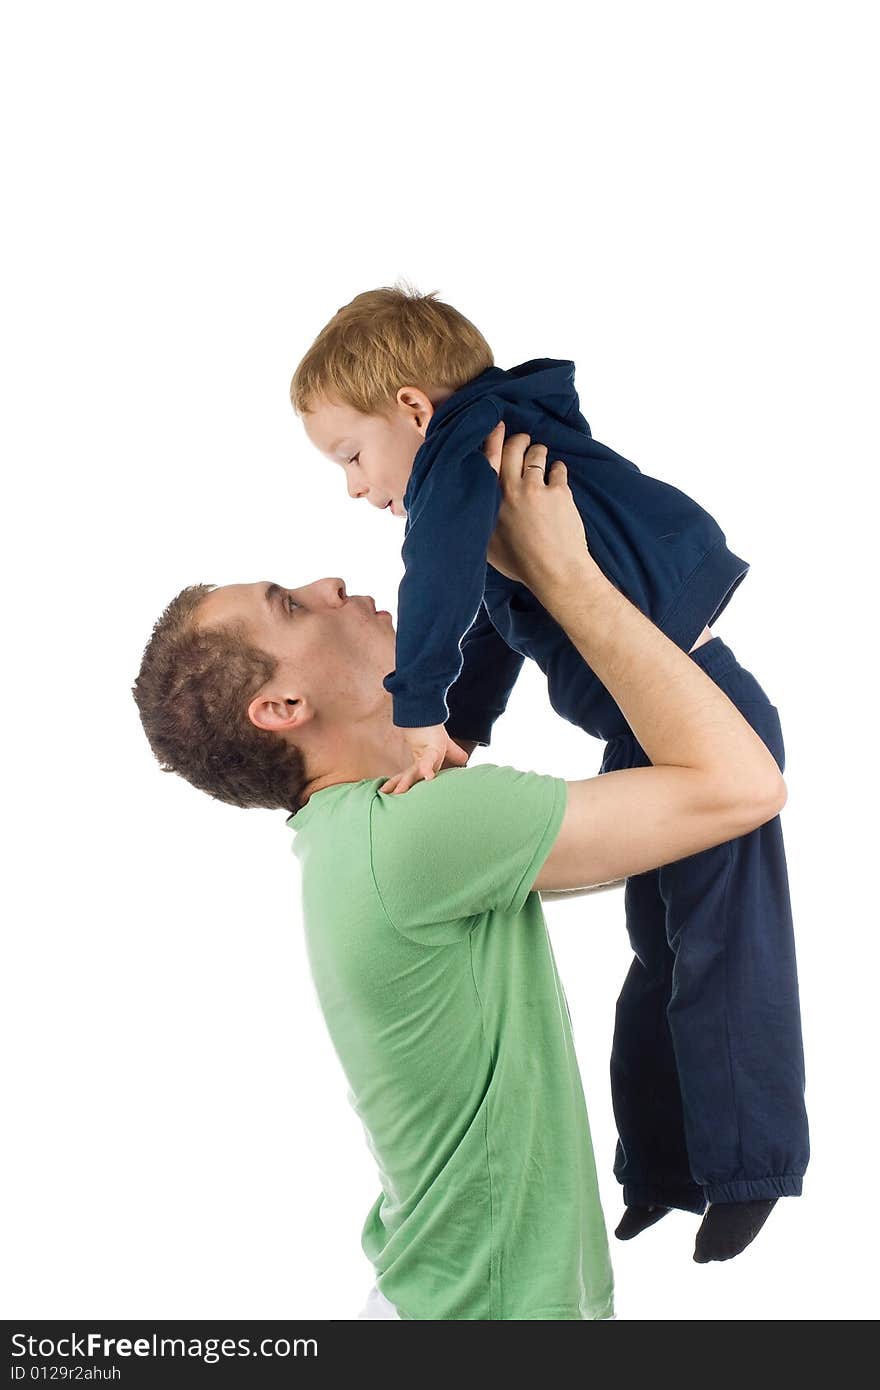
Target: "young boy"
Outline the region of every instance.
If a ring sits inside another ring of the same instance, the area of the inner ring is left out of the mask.
[[[395,669],[384,682],[393,697],[394,723],[405,730],[413,764],[389,778],[382,790],[400,793],[449,762],[464,763],[475,744],[487,745],[526,655],[546,674],[551,705],[563,717],[607,743],[601,771],[648,763],[615,702],[533,595],[485,561],[500,502],[496,475],[482,448],[498,424],[536,440],[531,467],[562,459],[593,557],[609,579],[712,677],[759,733],[784,771],[784,747],[776,708],[726,645],[708,631],[747,572],[714,520],[691,499],[596,441],[579,409],[572,362],[539,359],[504,372],[474,325],[438,299],[395,287],[359,295],[326,325],[294,373],[290,397],[312,443],[345,471],[349,495],[406,518]],[[779,1196],[799,1195],[809,1154],[795,953],[781,825],[778,817],[750,835],[626,881],[626,918],[635,957],[618,1002],[611,1066],[613,1102],[619,1137],[615,1165],[627,1208],[615,1234],[628,1240],[674,1208],[704,1214],[693,1257],[699,1262],[732,1258],[753,1240]]]

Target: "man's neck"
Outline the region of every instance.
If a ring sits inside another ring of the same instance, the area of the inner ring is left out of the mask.
[[[327,747],[304,751],[309,776],[302,797],[302,804],[306,803],[311,795],[327,787],[381,777],[389,777],[409,764],[410,756],[409,749],[399,730],[395,728],[389,716],[334,736]]]

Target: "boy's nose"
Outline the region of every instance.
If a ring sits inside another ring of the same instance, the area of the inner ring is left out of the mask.
[[[366,495],[368,491],[368,485],[362,483],[358,484],[350,476],[347,480],[347,489],[349,496],[353,499],[358,499]]]

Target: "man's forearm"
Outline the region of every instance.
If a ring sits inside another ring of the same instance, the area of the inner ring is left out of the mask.
[[[638,741],[654,765],[691,767],[714,774],[722,768],[726,782],[741,777],[746,794],[766,784],[769,792],[779,787],[780,772],[770,752],[731,702],[699,666],[618,591],[588,557],[570,570],[565,579],[551,575],[538,596],[619,705]]]

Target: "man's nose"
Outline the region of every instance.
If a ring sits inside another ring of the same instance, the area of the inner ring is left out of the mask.
[[[318,581],[316,586],[320,591],[322,599],[331,606],[338,607],[345,603],[348,597],[344,580],[338,577],[329,577]]]

